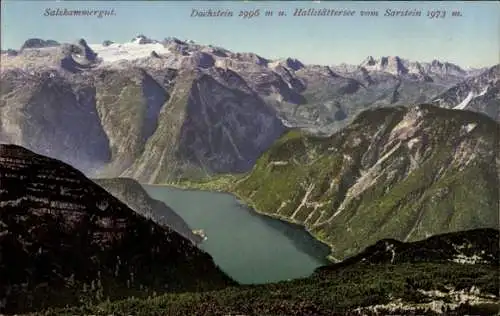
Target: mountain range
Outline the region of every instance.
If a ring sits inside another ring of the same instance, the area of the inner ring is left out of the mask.
[[[431,102],[443,107],[480,111],[498,120],[498,66],[479,70],[467,70],[451,63],[434,60],[428,63],[411,61],[395,56],[376,58],[369,57],[358,65],[307,65],[294,58],[271,60],[253,53],[238,53],[219,47],[170,38],[159,41],[141,35],[126,43],[88,44],[82,39],[73,44],[37,39],[27,40],[21,50],[3,51],[0,78],[0,142],[18,144],[35,151],[67,162],[91,176],[128,177],[146,183],[164,183],[186,178],[196,179],[219,173],[237,173],[251,170],[258,157],[289,129],[298,128],[319,135],[330,135],[349,124],[356,115],[366,109]]]

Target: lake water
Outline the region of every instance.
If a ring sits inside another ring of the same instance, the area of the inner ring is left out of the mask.
[[[192,229],[203,229],[208,238],[199,247],[209,253],[220,268],[237,281],[244,284],[273,282],[309,276],[317,267],[328,264],[326,257],[329,253],[328,247],[316,240],[302,228],[282,221],[258,214],[239,202],[233,195],[222,193],[194,190],[185,190],[164,186],[155,186],[143,185],[152,198],[162,201],[168,205],[182,217]]]

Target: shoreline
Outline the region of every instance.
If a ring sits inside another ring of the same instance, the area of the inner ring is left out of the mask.
[[[193,186],[171,183],[161,184],[156,184],[140,183],[141,185],[161,187],[168,187],[176,189],[185,190],[185,191],[190,190],[210,192],[226,194],[231,195],[237,199],[237,201],[251,209],[251,210],[257,214],[284,222],[291,225],[297,226],[305,231],[315,240],[328,247],[330,253],[324,258],[329,262],[333,263],[337,263],[342,261],[332,255],[332,251],[333,245],[330,244],[314,235],[306,226],[301,223],[294,221],[282,216],[266,213],[259,210],[252,201],[248,201],[236,193],[221,189],[217,188],[204,188],[202,183],[199,187],[195,185]]]

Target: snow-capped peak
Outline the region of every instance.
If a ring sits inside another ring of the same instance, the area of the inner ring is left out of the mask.
[[[152,40],[143,35],[139,35],[130,42],[127,42],[122,44],[109,41],[102,44],[91,44],[89,45],[99,56],[105,62],[113,62],[121,60],[134,60],[151,56],[153,50],[158,55],[167,54],[169,53],[168,49],[158,41]]]
[[[135,44],[149,44],[158,43],[158,41],[154,40],[153,40],[149,38],[144,35],[141,34],[141,35],[136,36],[131,42]]]

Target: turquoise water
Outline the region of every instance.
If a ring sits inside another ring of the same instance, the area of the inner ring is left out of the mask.
[[[239,282],[244,284],[273,282],[303,277],[311,274],[315,268],[328,263],[326,257],[329,253],[328,247],[317,241],[301,227],[287,223],[258,214],[239,202],[233,195],[221,193],[193,190],[185,190],[164,186],[153,186],[143,185],[152,198],[165,202],[185,220],[192,229],[203,229],[208,238],[199,246],[211,255],[222,270]]]

